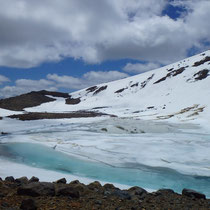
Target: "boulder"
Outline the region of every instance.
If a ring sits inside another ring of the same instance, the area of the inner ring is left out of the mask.
[[[23,184],[27,184],[28,182],[28,178],[26,177],[20,177],[22,178],[15,179],[15,183],[16,182],[21,185]]]
[[[129,188],[128,191],[132,196],[137,196],[141,198],[144,198],[147,194],[148,192],[144,189],[140,187],[136,186]]]
[[[67,182],[65,178],[63,178],[58,180],[55,182],[58,183],[66,184]]]
[[[122,200],[126,200],[124,199],[130,200],[131,198],[131,196],[127,191],[123,190],[114,190],[112,194],[113,195],[118,197]]]
[[[11,182],[15,182],[15,180],[13,176],[9,176],[5,178],[5,181]]]
[[[40,196],[54,196],[55,194],[55,188],[53,183],[43,182],[33,182],[22,186],[17,189],[17,193],[18,195],[22,195],[35,196],[33,197]]]
[[[33,175],[29,181],[30,182],[39,182],[39,178],[38,178],[34,176]]]
[[[20,209],[25,210],[37,210],[37,207],[34,201],[35,200],[30,199],[27,199],[23,200],[21,204]]]
[[[191,189],[186,189],[185,187],[182,191],[182,195],[183,195],[193,198],[202,199],[206,199],[206,196],[203,194],[198,192]]]
[[[80,196],[79,191],[72,187],[73,186],[67,185],[59,185],[58,187],[57,185],[56,191],[56,195],[59,196],[70,196],[72,198],[79,198]]]

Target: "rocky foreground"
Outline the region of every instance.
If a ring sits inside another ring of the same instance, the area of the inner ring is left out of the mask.
[[[64,178],[52,183],[46,182],[39,182],[39,178],[33,177],[29,180],[25,177],[22,177],[18,179],[14,179],[13,177],[6,177],[5,180],[0,179],[0,210],[16,210],[20,209],[29,210],[34,210],[38,209],[42,210],[59,209],[57,210],[74,209],[94,210],[98,209],[117,210],[157,209],[161,210],[168,209],[196,209],[194,210],[210,209],[210,199],[206,199],[205,195],[192,190],[186,189],[182,190],[182,195],[176,193],[172,190],[168,189],[163,189],[156,192],[150,193],[139,187],[133,187],[127,190],[121,190],[115,187],[111,184],[106,184],[103,186],[98,182],[94,182],[88,185],[84,185],[78,181],[73,181],[67,185],[65,178]]]

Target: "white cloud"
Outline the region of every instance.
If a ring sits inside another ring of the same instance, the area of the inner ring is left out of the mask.
[[[110,59],[132,58],[152,62],[168,63],[182,58],[186,56],[186,51],[193,46],[196,45],[202,49],[201,40],[209,40],[210,28],[209,16],[210,4],[209,0],[193,1],[184,1],[176,0],[172,2],[177,5],[181,4],[188,9],[188,13],[184,16],[175,20],[161,14],[168,2],[167,0],[119,0],[115,1],[111,0],[91,0],[87,1],[83,0],[38,0],[34,1],[22,0],[17,1],[13,0],[0,0],[1,7],[0,8],[0,66],[26,67],[26,68],[38,65],[43,62],[50,61],[58,61],[64,57],[82,58],[85,62],[95,63]]]
[[[131,64],[133,63],[128,63],[124,66],[123,70],[127,72],[136,73],[142,73],[147,71],[156,69],[160,67],[160,64],[154,63],[149,63],[143,64],[139,63]]]
[[[17,80],[16,79],[15,85],[11,86],[6,86],[1,89],[0,90],[0,98],[3,98],[10,97],[18,95],[32,91],[37,91],[45,89],[46,90],[52,91],[56,91],[58,89],[53,85],[55,85],[54,82],[43,79],[39,80],[21,79]]]
[[[49,74],[47,75],[47,79],[54,81],[56,83],[56,87],[61,87],[70,89],[74,89],[76,90],[88,87],[94,85],[112,81],[115,80],[121,79],[129,76],[128,75],[128,74],[116,71],[106,71],[108,72],[100,71],[91,71],[86,73],[80,78],[73,77],[64,75],[65,76],[60,76],[56,74]]]
[[[56,74],[48,74],[46,78],[46,79],[35,80],[27,79],[19,79],[15,81],[15,85],[11,86],[6,86],[0,89],[0,98],[5,98],[18,95],[32,91],[46,90],[53,91],[59,91],[59,88],[64,88],[68,91],[70,92],[74,90],[78,90],[84,88],[94,85],[98,84],[115,80],[124,78],[128,76],[126,73],[124,73],[116,71],[108,71],[106,72],[102,71],[94,72],[96,71],[91,71],[81,76],[83,77],[75,77],[64,75],[60,76]],[[1,80],[1,75],[0,77],[0,82]]]
[[[0,75],[0,85],[1,85],[6,82],[9,82],[10,81],[9,78],[6,77],[2,75]]]
[[[103,71],[90,71],[83,75],[83,80],[87,81],[94,84],[98,84],[107,82],[116,80],[128,77],[130,75],[117,71],[109,71],[105,72]]]

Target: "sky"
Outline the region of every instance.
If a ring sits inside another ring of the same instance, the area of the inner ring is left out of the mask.
[[[94,85],[119,79],[149,71],[210,49],[210,0],[104,0],[0,0],[0,98],[5,98],[32,91],[44,90],[68,92],[68,93]]]

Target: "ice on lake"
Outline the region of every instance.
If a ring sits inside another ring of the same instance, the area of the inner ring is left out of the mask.
[[[197,126],[188,124],[177,124],[129,119],[103,119],[99,118],[94,120],[57,120],[53,121],[47,120],[29,122],[19,122],[12,120],[5,120],[4,125],[5,131],[12,133],[5,136],[1,136],[1,143],[0,151],[4,151],[1,158],[38,168],[42,168],[54,171],[68,173],[101,181],[116,183],[132,186],[137,185],[146,188],[154,189],[167,188],[171,188],[178,192],[185,188],[191,188],[204,193],[210,198],[210,158],[208,154],[210,146],[209,135],[202,132]]]

